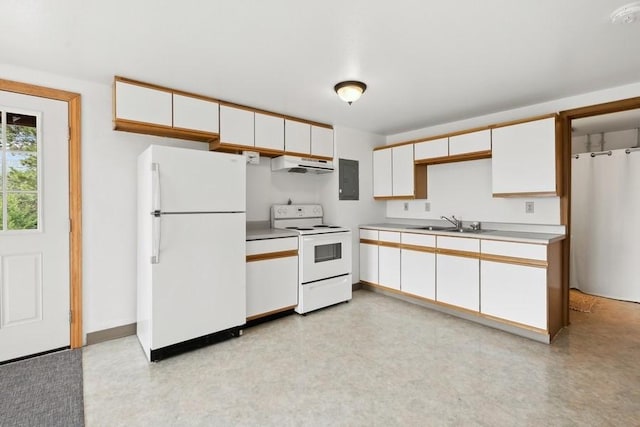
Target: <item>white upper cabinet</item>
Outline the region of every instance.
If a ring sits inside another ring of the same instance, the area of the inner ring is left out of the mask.
[[[173,126],[177,128],[207,132],[215,133],[219,133],[219,104],[215,102],[199,98],[177,94],[173,94]]]
[[[259,113],[255,113],[255,147],[264,149],[280,151],[284,150],[284,118]]]
[[[549,118],[492,129],[493,146],[492,153],[492,183],[493,195],[498,197],[522,194],[535,195],[557,195],[556,180],[556,131],[555,116]]]
[[[144,123],[172,127],[172,92],[166,91],[120,81],[115,81],[115,119],[121,119]]]
[[[311,125],[311,154],[313,155],[325,157],[329,158],[333,158],[334,151],[333,148],[333,135],[334,137],[333,129]]]
[[[449,145],[448,138],[441,138],[433,140],[427,141],[414,144],[414,160],[418,161],[421,160],[437,158],[447,157],[449,153]]]
[[[392,196],[403,196],[414,197],[414,159],[413,144],[408,144],[406,145],[397,146],[392,148]]]
[[[311,124],[289,120],[285,120],[285,151],[287,152],[301,154],[311,154]]]
[[[451,156],[477,152],[488,151],[492,149],[491,138],[491,132],[488,130],[477,131],[449,137],[449,154]]]
[[[374,197],[387,197],[392,196],[392,149],[373,150],[373,193]]]
[[[374,174],[373,179],[374,197],[384,198],[385,197],[414,198],[414,164],[413,143],[404,145],[376,150],[373,153],[373,166]]]
[[[220,105],[220,143],[252,147],[254,146],[254,112],[247,110],[224,105]]]

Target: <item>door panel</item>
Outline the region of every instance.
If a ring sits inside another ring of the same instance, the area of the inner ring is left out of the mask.
[[[69,302],[70,279],[69,274],[69,189],[68,136],[68,106],[66,102],[0,91],[0,109],[2,120],[0,159],[2,165],[2,179],[0,183],[0,201],[1,205],[0,228],[0,362],[70,345]]]

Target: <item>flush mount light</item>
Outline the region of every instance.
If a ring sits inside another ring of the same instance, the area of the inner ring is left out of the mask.
[[[367,87],[365,83],[358,81],[344,81],[335,85],[334,90],[342,100],[346,102],[350,105],[355,101],[358,100],[365,91]]]
[[[611,22],[614,23],[632,23],[640,19],[640,2],[634,2],[623,6],[615,10],[610,16]]]

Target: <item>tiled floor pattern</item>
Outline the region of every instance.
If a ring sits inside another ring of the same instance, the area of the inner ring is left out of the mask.
[[[293,315],[246,330],[242,337],[152,364],[147,363],[135,336],[85,347],[84,352],[85,415],[88,426],[394,426],[640,426],[640,304],[600,299],[592,313],[571,312],[572,326],[562,331],[552,345],[546,345],[368,291],[355,291],[353,301],[303,316]]]

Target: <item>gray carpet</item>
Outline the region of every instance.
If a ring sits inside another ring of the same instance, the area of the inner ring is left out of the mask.
[[[0,366],[0,427],[27,426],[84,426],[82,360],[81,350],[66,350]]]

